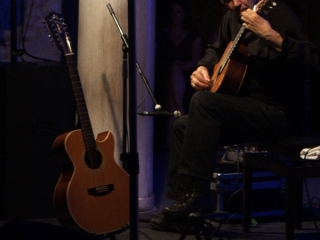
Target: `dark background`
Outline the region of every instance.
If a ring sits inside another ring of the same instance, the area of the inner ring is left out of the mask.
[[[225,10],[223,6],[220,2],[220,0],[189,0],[192,10],[194,23],[192,27],[200,32],[205,42],[211,34],[217,31],[221,18]],[[320,0],[281,0],[291,7],[300,19],[303,25],[304,30],[311,41],[315,43],[319,50],[320,48],[320,35]],[[79,0],[62,0],[62,14],[65,18],[69,26],[69,29],[72,39],[77,39],[78,14]],[[170,3],[170,0],[158,0],[156,3],[156,30],[163,28],[168,22],[168,15]],[[29,8],[25,13],[23,9],[24,5],[24,0],[15,0],[17,4],[16,19],[17,17],[17,24],[21,23],[21,21],[27,21],[28,16],[23,16],[29,14]],[[3,9],[0,12],[0,27],[6,29],[10,28],[10,20],[9,22],[10,15],[7,10]],[[10,8],[10,0],[2,0],[0,6],[6,8]],[[73,46],[76,53],[77,41],[73,41]],[[1,28],[0,30],[0,45],[3,39],[3,38]],[[30,25],[34,23],[29,22]]]
[[[51,145],[56,135],[69,131],[73,127],[74,117],[74,108],[72,96],[69,100],[69,82],[68,75],[63,65],[52,66],[46,65],[36,70],[29,67],[25,70],[5,66],[1,68],[0,109],[1,122],[0,133],[0,219],[4,219],[21,217],[25,218],[32,217],[38,218],[45,217],[53,217],[51,190],[56,183],[59,171],[51,151]],[[211,34],[217,31],[222,16],[225,10],[219,0],[189,0],[192,7],[194,22],[192,27],[200,32],[206,43]],[[305,32],[309,39],[316,45],[320,53],[320,0],[282,0],[289,5],[301,20]],[[78,14],[79,0],[64,0],[62,4],[62,14],[65,18],[68,25],[74,27],[69,29],[72,40],[77,38]],[[170,0],[157,0],[156,5],[156,31],[162,28],[169,22],[167,17]],[[315,99],[313,109],[316,117],[319,111],[318,103],[319,71],[312,78],[313,86],[311,90]],[[22,5],[18,4],[17,23],[26,18],[19,11]],[[319,128],[319,117],[313,118],[314,126]],[[55,89],[55,79],[59,79],[60,89]],[[16,99],[12,92],[16,92],[17,88],[21,94]],[[73,41],[73,47],[76,54],[77,51],[77,41]],[[19,109],[30,109],[29,113],[22,113]],[[54,109],[58,107],[56,113],[48,112],[47,109]],[[28,126],[22,131],[16,131],[20,126]],[[61,88],[67,92],[61,99]],[[164,162],[155,162],[155,169]],[[0,16],[1,21],[11,16]],[[159,191],[156,186],[160,182],[155,182],[155,191]],[[35,88],[28,89],[33,83]],[[41,85],[45,81],[50,85]],[[22,81],[27,86],[21,86]],[[6,28],[11,27],[6,24]]]

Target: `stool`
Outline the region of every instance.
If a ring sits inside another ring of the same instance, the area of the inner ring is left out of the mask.
[[[283,160],[271,160],[267,158],[262,154],[246,152],[243,157],[243,204],[242,208],[243,220],[243,232],[250,232],[251,212],[250,208],[252,201],[251,197],[252,189],[252,175],[253,169],[258,169],[276,174],[285,178],[285,211],[286,233],[286,240],[294,240],[294,229],[301,229],[302,223],[302,209],[303,187],[303,179],[310,178],[320,177],[320,161],[305,161],[300,158],[300,151],[304,148],[308,148],[320,145],[320,137],[297,137],[295,138],[286,139],[276,143],[271,144],[249,143],[251,145],[275,154],[284,158]]]

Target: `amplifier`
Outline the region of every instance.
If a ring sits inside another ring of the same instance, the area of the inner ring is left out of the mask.
[[[0,63],[0,163],[0,220],[42,218],[55,217],[52,200],[54,188],[59,178],[60,170],[52,149],[52,144],[56,137],[75,128],[75,104],[69,75],[65,65],[54,63],[37,63],[26,63],[10,64]]]
[[[280,216],[285,214],[285,208],[285,179],[268,172],[253,172],[252,195],[252,206],[251,217],[257,217]],[[211,183],[211,189],[213,192],[214,197],[216,201],[216,211],[224,211],[235,215],[235,219],[241,217],[242,209],[242,173],[219,173],[215,172],[213,175],[213,180]]]

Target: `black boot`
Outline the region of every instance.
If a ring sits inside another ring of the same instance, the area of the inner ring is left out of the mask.
[[[193,212],[199,212],[203,214],[212,213],[214,210],[214,205],[211,191],[210,190],[210,182],[204,181],[200,181],[192,181],[188,190],[182,198],[172,205],[164,208],[162,211],[163,214],[169,216],[187,216]]]

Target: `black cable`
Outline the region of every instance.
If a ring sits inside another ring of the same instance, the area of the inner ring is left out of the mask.
[[[309,190],[307,186],[307,179],[304,179],[304,183],[306,191],[306,193],[308,200],[309,205],[311,214],[312,215],[312,219],[314,223],[316,230],[318,234],[319,240],[320,238],[320,234],[318,226],[316,221],[315,216],[313,212],[313,208],[312,203],[310,197]]]
[[[139,229],[139,232],[147,238],[147,239],[152,240],[148,235]]]
[[[219,240],[223,238],[220,237],[224,236],[224,238],[230,239],[226,236],[228,232],[224,232],[221,230],[223,226],[224,226],[237,214],[232,214],[234,215],[229,215],[229,217],[224,221],[220,221],[219,225],[216,227],[210,222],[212,222],[212,218],[210,221],[206,222],[206,227],[207,229],[209,225],[212,228],[210,229],[215,228],[215,230],[213,231],[211,231],[210,238],[212,239],[214,237],[218,237]],[[221,234],[218,234],[219,233]]]
[[[309,190],[307,184],[307,179],[305,178],[304,177],[303,182],[305,186],[306,193],[309,205],[312,217],[312,219],[314,223],[319,239],[320,239],[320,234],[319,230],[314,214],[312,210],[313,210],[312,202],[310,197]],[[310,149],[311,150],[315,148],[312,148],[308,149],[304,155],[303,162],[304,160],[303,168],[301,169],[305,169],[305,164],[307,160],[306,158],[308,153],[309,153]]]
[[[244,190],[240,189],[231,194],[229,198],[228,199],[228,200],[225,205],[225,208],[227,212],[228,210],[228,206],[230,203],[233,197],[240,192]]]
[[[35,0],[32,0],[30,9],[28,15],[27,20],[25,26],[25,31],[24,28],[24,21],[22,20],[22,26],[21,30],[22,40],[22,52],[18,51],[15,54],[20,57],[20,59],[24,62],[28,62],[24,59],[23,59],[22,55],[24,55],[24,54],[31,58],[47,62],[57,62],[58,64],[58,61],[54,61],[54,60],[43,58],[32,55],[29,53],[27,51],[25,47],[25,40],[27,33],[29,24],[34,6],[34,4]],[[22,1],[22,9],[25,8],[25,3],[26,2]],[[23,19],[25,18],[21,18]]]
[[[307,181],[305,177],[303,180],[303,181],[305,188],[308,201],[308,202],[310,209],[313,221],[315,225],[315,227],[319,236],[319,240],[320,239],[320,235],[318,227],[316,222],[315,217],[312,211],[313,208],[311,199],[310,198],[309,190],[307,185]],[[305,165],[306,160],[307,161],[306,157],[310,150],[315,149],[313,148],[309,148],[304,155],[303,162],[304,162],[303,166],[303,170],[306,166]]]

